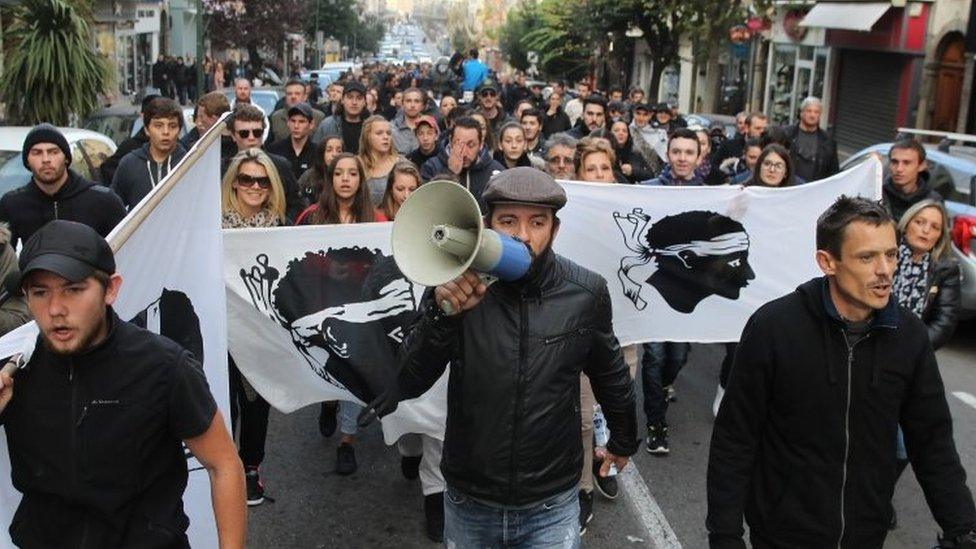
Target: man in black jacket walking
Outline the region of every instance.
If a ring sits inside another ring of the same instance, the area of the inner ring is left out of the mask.
[[[0,201],[0,220],[9,224],[11,235],[9,242],[16,249],[18,240],[25,242],[39,229],[50,221],[60,219],[80,222],[93,228],[104,237],[124,218],[126,211],[119,197],[107,187],[88,181],[69,168],[72,158],[68,142],[58,129],[45,122],[36,126],[28,133],[23,146],[23,163],[32,173],[32,179],[24,185],[5,194]]]
[[[422,314],[400,349],[401,370],[393,390],[372,404],[380,415],[391,412],[399,401],[421,395],[440,377],[450,362],[447,423],[441,467],[446,480],[444,540],[448,547],[579,547],[580,509],[577,489],[583,462],[579,409],[580,372],[586,373],[607,420],[611,434],[600,474],[607,475],[612,463],[622,469],[637,449],[635,391],[612,327],[611,302],[604,278],[552,252],[552,243],[560,225],[556,213],[566,202],[565,191],[548,175],[531,167],[509,169],[495,177],[484,194],[491,228],[517,237],[528,245],[534,258],[529,273],[516,282],[498,282],[488,287],[471,271],[425,295]],[[449,302],[455,315],[447,316],[439,304]]]
[[[819,127],[822,113],[822,105],[820,99],[811,96],[806,98],[801,102],[799,119],[798,123],[785,128],[786,135],[790,142],[790,152],[794,173],[805,181],[810,182],[830,177],[839,171],[839,166],[836,143],[824,130]]]
[[[764,305],[749,319],[735,354],[734,363],[713,431],[707,478],[709,539],[712,549],[744,548],[742,520],[744,513],[754,549],[831,547],[867,549],[883,547],[890,520],[889,503],[896,483],[896,430],[901,425],[911,463],[933,514],[952,547],[976,547],[976,511],[952,437],[952,420],[934,355],[923,323],[889,296],[898,255],[895,227],[883,205],[860,198],[841,197],[818,219],[816,261],[826,276],[804,283],[795,292]]]

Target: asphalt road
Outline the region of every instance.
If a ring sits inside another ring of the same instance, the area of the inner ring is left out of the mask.
[[[406,481],[399,472],[399,457],[395,449],[385,446],[377,426],[361,434],[357,449],[360,470],[349,478],[334,475],[336,439],[322,439],[316,428],[317,408],[308,408],[287,416],[273,412],[269,430],[268,453],[263,470],[268,494],[277,500],[252,509],[249,518],[249,548],[395,547],[400,548],[436,547],[423,534],[422,497],[418,481]],[[671,455],[665,458],[653,457],[642,450],[634,459],[640,476],[628,475],[647,487],[611,502],[596,496],[595,519],[582,541],[585,548],[652,547],[652,540],[674,532],[670,547],[707,548],[704,526],[705,505],[705,474],[712,423],[711,409],[724,347],[720,345],[694,345],[689,362],[675,383],[677,401],[671,405],[668,416],[671,438]],[[971,480],[976,474],[976,396],[968,399],[965,394],[976,395],[976,321],[963,324],[952,342],[937,353],[955,423],[957,448]],[[939,530],[926,505],[923,494],[909,468],[896,488],[895,503],[900,526],[890,534],[885,549],[932,548]]]

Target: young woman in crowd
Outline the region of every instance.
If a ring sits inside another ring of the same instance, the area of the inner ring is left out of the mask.
[[[774,143],[766,146],[760,154],[750,179],[745,184],[749,186],[784,187],[793,185],[793,172],[789,153],[783,146]]]
[[[365,169],[365,176],[367,180],[367,189],[372,203],[377,204],[381,202],[389,174],[396,162],[401,159],[393,146],[391,123],[378,114],[365,119],[360,137],[359,154],[360,159]]]
[[[444,95],[441,99],[439,105],[439,110],[440,116],[438,117],[440,125],[440,131],[443,132],[448,129],[447,122],[449,116],[454,109],[458,106],[457,101],[452,95]]]
[[[654,178],[656,174],[652,170],[642,154],[636,148],[636,144],[627,122],[622,119],[617,119],[612,122],[610,129],[610,139],[616,158],[616,165],[619,172],[623,174],[629,183],[634,183]]]
[[[262,150],[254,148],[243,151],[234,156],[222,181],[221,194],[222,228],[252,228],[275,227],[285,224],[285,193],[281,180],[273,162]],[[232,356],[228,355],[231,415],[233,432],[238,432],[239,454],[245,470],[248,505],[254,506],[263,503],[265,496],[259,469],[265,455],[265,446],[270,406],[255,390],[237,368]]]
[[[395,164],[388,177],[387,185],[377,215],[392,221],[400,207],[422,183],[419,171],[411,161],[401,160]]]
[[[301,213],[296,221],[297,225],[319,225],[387,221],[384,216],[376,212],[370,199],[363,162],[359,157],[350,153],[341,153],[335,157],[329,168],[319,200]],[[363,406],[353,402],[342,401],[337,404],[333,401],[322,403],[319,418],[319,429],[323,436],[330,437],[338,427],[342,435],[337,450],[336,473],[342,475],[352,475],[358,468],[354,450],[355,436],[358,430],[357,417]]]
[[[470,117],[475,119],[478,122],[482,129],[482,135],[484,135],[484,146],[490,151],[494,151],[496,148],[496,138],[493,132],[492,132],[484,115],[477,111],[474,111],[469,114]]]
[[[494,159],[507,168],[511,168],[519,166],[532,166],[526,150],[526,143],[524,130],[520,124],[516,122],[506,122],[500,130],[498,146],[494,153]]]
[[[309,204],[313,204],[317,202],[325,180],[327,168],[338,154],[342,153],[342,137],[335,135],[330,135],[317,145],[312,167],[300,176],[298,183],[300,189]]]

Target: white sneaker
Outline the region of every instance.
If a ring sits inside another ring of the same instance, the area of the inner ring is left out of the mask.
[[[720,384],[717,389],[716,395],[713,404],[713,416],[716,418],[725,392],[724,388]]]

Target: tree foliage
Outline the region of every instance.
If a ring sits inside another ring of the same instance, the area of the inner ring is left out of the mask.
[[[357,53],[376,52],[380,41],[385,33],[383,22],[371,15],[360,16],[355,0],[310,0],[309,12],[304,19],[304,27],[306,35],[314,42],[316,26],[327,37],[331,36],[350,48],[351,53]]]
[[[26,0],[13,10],[13,21],[7,32],[9,46],[6,70],[0,80],[0,98],[7,106],[8,118],[16,123],[31,125],[41,122],[48,122],[58,125],[67,125],[71,114],[85,116],[98,107],[98,94],[107,88],[109,72],[106,62],[95,51],[91,41],[90,29],[84,7],[61,0]]]
[[[238,0],[234,1],[214,0],[205,0],[204,6],[208,16],[207,34],[215,48],[243,48],[251,52],[252,62],[260,47],[279,52],[287,32],[301,32],[308,17],[310,0]]]
[[[535,29],[543,27],[537,3],[525,1],[509,12],[506,22],[499,31],[499,47],[507,55],[509,63],[517,69],[525,71],[530,65],[527,55],[530,50],[523,44],[523,37]]]

